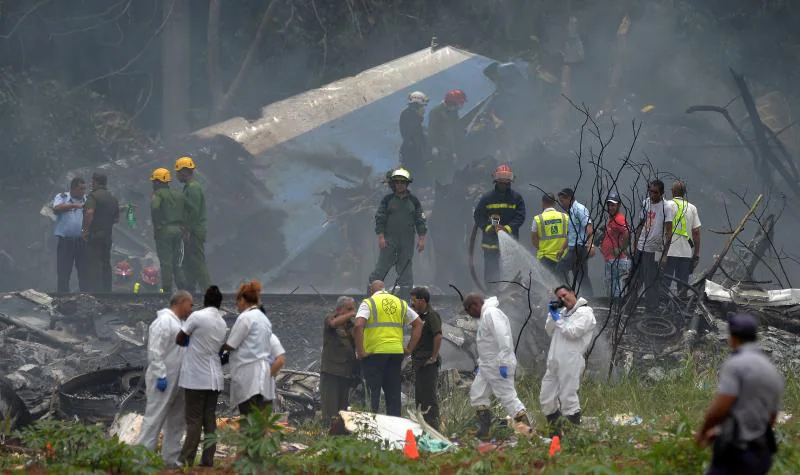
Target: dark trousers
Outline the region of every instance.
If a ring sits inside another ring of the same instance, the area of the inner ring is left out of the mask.
[[[483,253],[484,259],[484,281],[488,289],[491,288],[496,288],[497,284],[493,284],[490,282],[496,282],[501,279],[500,258],[500,253],[498,249],[484,249]]]
[[[659,264],[655,259],[655,252],[644,252],[640,251],[635,256],[632,269],[633,279],[631,287],[631,296],[628,306],[628,311],[632,312],[638,304],[638,296],[641,289],[644,288],[644,300],[645,306],[648,311],[654,311],[658,308],[660,289],[660,271]]]
[[[664,276],[670,276],[687,283],[692,272],[693,268],[693,259],[691,258],[668,256],[663,271]],[[666,289],[671,288],[672,281],[667,279],[663,279],[664,293],[666,293]],[[688,290],[684,287],[678,287],[680,298],[685,298]]]
[[[112,284],[112,272],[110,262],[110,257],[112,242],[110,239],[95,239],[90,236],[85,248],[85,270],[88,280],[87,291],[97,293],[111,293]]]
[[[201,431],[207,437],[216,431],[216,408],[219,392],[211,390],[201,390],[185,389],[185,406],[186,434],[179,460],[185,466],[193,466],[201,436]],[[200,466],[212,467],[216,447],[216,443],[202,449],[201,461]]]
[[[324,426],[330,424],[333,420],[338,418],[339,410],[346,410],[349,404],[349,395],[351,378],[323,372],[320,375],[320,384],[322,417]]]
[[[57,253],[57,292],[66,293],[70,291],[70,281],[73,267],[76,268],[79,287],[80,291],[87,291],[87,281],[84,270],[85,258],[85,243],[82,237],[62,237],[58,236]]]
[[[424,365],[426,360],[414,360],[415,376],[415,401],[416,405],[421,407],[425,421],[438,431],[440,422],[437,389],[440,361],[434,364]]]
[[[708,475],[762,475],[768,473],[772,465],[772,458],[768,448],[765,446],[752,446],[745,449],[728,449],[724,454],[718,453],[716,445],[714,449],[711,466],[706,473]]]
[[[266,400],[260,393],[254,396],[243,402],[238,405],[239,412],[242,417],[246,416],[250,413],[254,411],[263,411],[266,407],[271,406],[272,400]]]
[[[593,294],[593,288],[588,273],[588,252],[585,246],[574,246],[568,248],[566,255],[559,265],[561,268],[566,282],[574,287],[577,293],[578,290],[583,297],[591,297]]]
[[[404,356],[403,354],[373,354],[362,359],[362,370],[369,393],[371,412],[377,413],[379,409],[381,389],[383,390],[387,415],[400,417],[401,413],[401,385],[402,379],[401,366]]]

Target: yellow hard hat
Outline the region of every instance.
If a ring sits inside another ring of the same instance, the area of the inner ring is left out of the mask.
[[[165,168],[157,168],[152,172],[151,177],[151,181],[159,181],[165,183],[169,183],[171,180],[171,175],[169,170]]]
[[[175,171],[179,171],[183,169],[195,169],[196,167],[191,157],[185,156],[178,159],[175,164]]]

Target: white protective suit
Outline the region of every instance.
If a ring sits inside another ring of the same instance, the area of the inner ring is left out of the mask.
[[[167,465],[177,464],[182,446],[182,438],[185,432],[184,392],[178,385],[180,370],[186,349],[176,344],[176,337],[181,329],[182,321],[168,308],[157,311],[157,317],[149,327],[148,342],[148,365],[145,376],[147,402],[145,414],[137,443],[154,451],[159,435],[163,428],[162,458]],[[167,389],[162,392],[156,388],[158,378],[167,378]]]
[[[478,355],[478,364],[479,370],[472,384],[470,391],[471,406],[481,409],[490,407],[490,395],[494,394],[500,402],[509,416],[514,417],[521,411],[525,410],[524,406],[517,396],[514,384],[515,370],[517,362],[514,352],[513,339],[509,320],[503,311],[498,308],[499,304],[497,297],[491,297],[485,300],[481,310],[481,315],[477,330],[476,344]],[[502,365],[507,367],[507,378],[502,377],[499,369]]]
[[[596,322],[592,309],[584,298],[579,298],[575,306],[569,312],[565,308],[560,311],[561,319],[555,322],[548,314],[545,329],[551,340],[547,361],[547,369],[541,384],[540,401],[542,412],[547,416],[560,411],[565,416],[573,415],[581,411],[578,395],[580,381],[585,365],[584,354],[591,343]]]

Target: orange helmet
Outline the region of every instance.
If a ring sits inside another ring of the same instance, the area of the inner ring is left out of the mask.
[[[444,101],[446,104],[460,107],[464,105],[467,100],[465,93],[459,89],[454,89],[446,93]]]
[[[504,164],[497,167],[493,174],[493,178],[495,182],[500,182],[511,183],[514,179],[514,175],[512,170],[509,165]]]
[[[141,273],[141,277],[143,282],[147,283],[149,285],[158,285],[160,277],[158,268],[154,266],[148,266],[143,269]]]

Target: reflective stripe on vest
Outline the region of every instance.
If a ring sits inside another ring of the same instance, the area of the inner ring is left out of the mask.
[[[516,209],[517,205],[512,203],[492,203],[494,204],[490,204],[486,205],[486,209]]]
[[[688,238],[689,236],[686,219],[685,212],[688,203],[682,198],[674,198],[673,201],[677,206],[678,210],[675,218],[673,222],[677,223],[674,227],[674,234]]]
[[[537,259],[541,260],[545,257],[554,261],[558,261],[557,256],[567,239],[568,223],[568,216],[564,213],[553,210],[548,210],[534,217],[537,227],[537,234],[539,237],[539,246],[537,252]]]
[[[364,328],[364,349],[366,353],[395,354],[403,353],[403,327],[407,312],[407,306],[406,302],[389,293],[383,292],[374,295],[366,300],[371,314]]]

